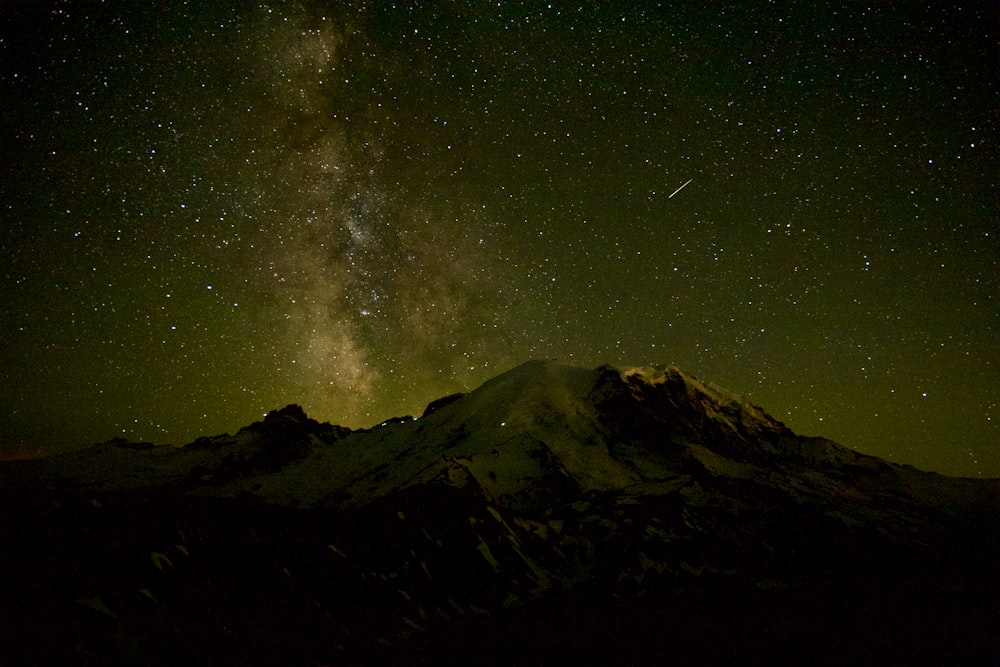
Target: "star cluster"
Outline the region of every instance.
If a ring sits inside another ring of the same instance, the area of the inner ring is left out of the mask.
[[[529,358],[555,357],[577,365],[671,363],[745,394],[800,433],[823,435],[868,453],[952,474],[1000,476],[998,349],[997,51],[990,3],[773,3],[315,2],[288,3],[16,3],[0,8],[2,251],[2,443],[6,457],[52,451],[117,436],[176,443],[237,428],[286,403],[301,402],[312,417],[358,428],[422,409],[428,400],[473,386]]]

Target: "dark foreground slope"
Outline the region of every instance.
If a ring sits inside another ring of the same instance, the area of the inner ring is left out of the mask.
[[[355,432],[315,422],[291,406],[231,436],[206,437],[180,450],[112,441],[71,457],[3,465],[0,498],[0,664],[174,665],[481,664],[995,664],[1000,655],[998,482],[952,479],[886,463],[821,439],[801,438],[741,398],[674,369],[580,369],[533,362],[496,378],[469,394],[435,402],[421,418],[395,420],[373,430]]]

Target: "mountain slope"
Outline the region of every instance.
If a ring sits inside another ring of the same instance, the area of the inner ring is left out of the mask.
[[[421,417],[392,420],[371,430],[353,431],[310,420],[296,405],[281,409],[235,434],[200,439],[181,449],[113,441],[63,458],[0,465],[3,558],[0,644],[12,663],[143,664],[325,664],[341,662],[428,664],[589,664],[726,663],[934,663],[944,659],[972,664],[1000,658],[998,613],[1000,485],[997,480],[955,480],[862,455],[825,439],[800,437],[737,395],[674,368],[576,368],[549,362],[529,362],[470,391],[433,402]]]

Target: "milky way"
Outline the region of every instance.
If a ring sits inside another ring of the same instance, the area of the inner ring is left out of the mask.
[[[529,358],[549,357],[581,365],[671,363],[744,394],[799,432],[826,436],[868,453],[958,475],[1000,475],[997,302],[996,43],[988,28],[996,10],[988,3],[936,8],[835,3],[786,8],[693,3],[271,3],[234,9],[196,4],[15,3],[1,8],[2,123],[3,395],[8,414],[0,428],[6,456],[52,451],[117,436],[178,443],[237,428],[286,403],[300,402],[311,416],[358,428],[420,410],[439,395],[467,389]]]

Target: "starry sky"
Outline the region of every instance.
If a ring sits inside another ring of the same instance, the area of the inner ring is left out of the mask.
[[[369,2],[220,3],[192,2],[5,2],[0,5],[0,341],[0,457],[60,451],[117,436],[175,444],[239,428],[292,401],[316,419],[359,428],[420,411],[434,397],[468,389],[532,357],[581,365],[670,363],[743,394],[801,434],[825,436],[864,452],[950,474],[1000,476],[998,105],[996,3],[860,2]]]

